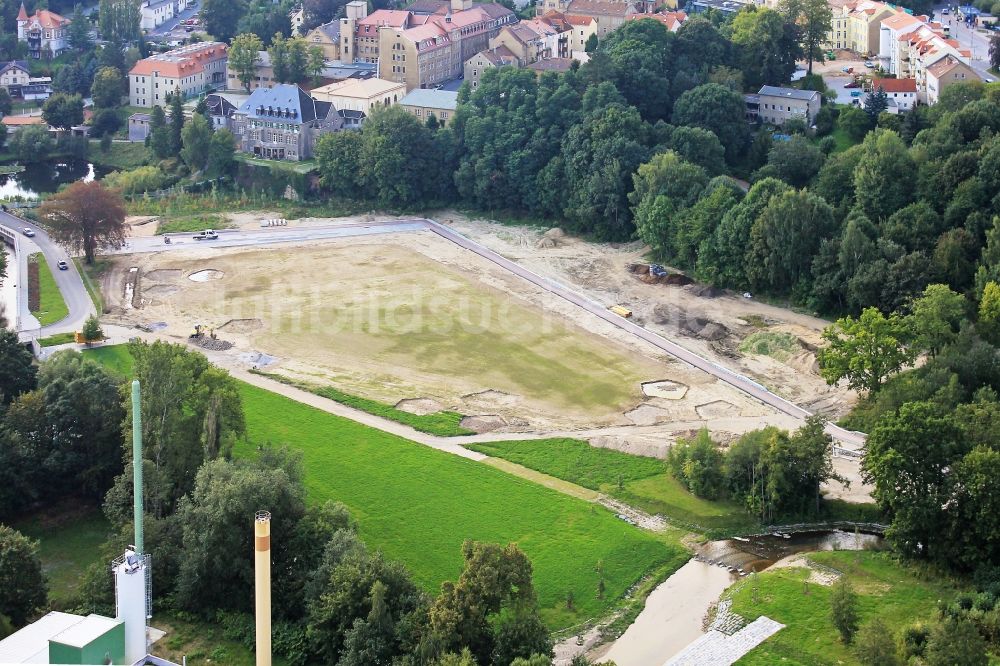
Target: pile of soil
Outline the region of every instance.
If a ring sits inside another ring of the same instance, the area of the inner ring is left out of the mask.
[[[539,249],[554,248],[561,244],[562,239],[565,237],[565,233],[559,228],[552,228],[545,232],[539,240],[536,245]]]
[[[212,351],[225,351],[233,347],[233,343],[231,342],[219,339],[214,339],[204,336],[193,340],[194,344],[204,349]]]
[[[703,298],[715,298],[724,294],[723,290],[710,285],[699,285],[701,284],[691,287],[690,292],[694,295]]]

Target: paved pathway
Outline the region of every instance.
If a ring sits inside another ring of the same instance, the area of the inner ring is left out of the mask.
[[[762,615],[751,623],[730,636],[716,630],[711,630],[690,644],[680,653],[671,658],[664,666],[728,666],[736,662],[753,649],[786,626]]]

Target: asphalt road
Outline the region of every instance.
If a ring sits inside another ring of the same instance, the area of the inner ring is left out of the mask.
[[[957,16],[955,10],[951,8],[950,15],[942,15],[941,10],[951,5],[941,4],[934,7],[933,18],[950,27],[950,35],[959,42],[960,47],[969,49],[973,52],[970,64],[986,82],[993,82],[998,78],[988,71],[990,66],[989,57],[989,46],[992,33],[969,27]]]
[[[72,259],[64,249],[49,238],[43,230],[33,223],[26,221],[4,212],[0,212],[0,225],[13,230],[19,234],[19,248],[23,255],[18,258],[18,265],[23,268],[26,264],[25,256],[36,251],[41,251],[52,270],[57,284],[69,309],[69,316],[53,324],[39,328],[37,320],[28,312],[27,287],[26,275],[21,274],[17,275],[20,307],[20,332],[29,338],[44,337],[58,333],[80,330],[87,317],[97,312]],[[57,270],[57,264],[60,260],[68,262],[69,269],[65,271]],[[35,231],[35,236],[30,238],[23,235],[22,230],[26,227]]]
[[[180,25],[180,21],[196,17],[200,11],[200,7],[197,3],[178,14],[173,18],[167,21],[149,32],[149,36],[169,36],[178,39],[183,39],[191,34],[186,32]],[[199,26],[198,30],[202,30]]]

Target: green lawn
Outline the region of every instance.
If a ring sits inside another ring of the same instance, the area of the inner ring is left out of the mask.
[[[68,316],[69,312],[64,300],[55,282],[54,274],[41,253],[36,253],[29,256],[29,262],[37,262],[39,266],[39,307],[37,311],[33,309],[32,314],[37,318],[41,326],[46,326],[57,322]]]
[[[75,334],[72,332],[67,332],[65,333],[61,333],[39,339],[38,342],[41,347],[55,346],[75,342]]]
[[[141,142],[113,142],[107,153],[101,150],[99,141],[91,141],[87,158],[97,166],[113,170],[130,170],[148,164],[151,159],[151,151]]]
[[[628,525],[602,507],[561,494],[480,463],[443,453],[301,404],[265,390],[240,383],[250,443],[288,444],[303,453],[308,491],[311,501],[339,500],[349,507],[363,538],[390,558],[403,561],[423,587],[434,594],[442,581],[457,578],[462,569],[461,544],[466,539],[518,544],[532,560],[543,616],[551,629],[561,629],[601,615],[616,604],[626,590],[648,573],[662,574],[679,566],[689,557],[673,536],[653,535]],[[130,362],[126,346],[93,349],[84,352],[128,375]],[[607,592],[604,600],[597,599],[597,563],[602,561]],[[253,456],[256,444],[237,445],[236,456]],[[568,590],[574,592],[575,610],[564,608]]]
[[[83,571],[99,557],[99,547],[107,538],[111,529],[110,525],[98,507],[83,507],[38,515],[21,521],[12,526],[26,535],[40,541],[39,553],[49,585],[49,597],[51,605],[59,608],[71,601]]]
[[[611,495],[650,513],[661,514],[675,522],[706,533],[742,531],[754,526],[754,522],[739,505],[729,502],[704,500],[691,494],[668,472],[662,460],[623,453],[618,451],[590,446],[587,442],[573,439],[541,440],[494,442],[467,446],[490,456],[503,458],[538,471]]]
[[[106,259],[95,259],[94,264],[87,264],[82,258],[74,258],[73,260],[84,283],[86,289],[98,313],[103,312],[103,301],[99,286],[103,275],[111,266],[111,261]]]
[[[835,139],[836,146],[832,152],[837,153],[842,152],[852,147],[858,143],[849,136],[845,130],[837,126],[830,135]]]
[[[157,224],[156,234],[178,233],[189,232],[198,232],[208,229],[225,229],[231,226],[229,222],[220,215],[214,214],[202,214],[199,215],[180,217],[168,220],[160,220]]]
[[[803,568],[768,570],[758,575],[758,602],[754,603],[752,578],[745,579],[727,593],[733,597],[732,610],[750,621],[764,615],[785,624],[784,628],[737,663],[747,666],[768,666],[778,663],[788,666],[851,664],[858,663],[851,651],[841,643],[830,619],[830,587],[812,583],[803,585],[808,574]],[[939,599],[950,600],[958,591],[949,581],[898,562],[888,553],[835,551],[809,554],[809,559],[845,573],[859,596],[859,606],[862,624],[877,615],[896,633],[916,621],[931,620],[936,616],[936,606]]]
[[[465,415],[452,411],[442,411],[429,414],[419,415],[397,409],[392,405],[346,393],[330,386],[318,386],[296,382],[279,374],[274,374],[258,371],[259,374],[313,393],[356,409],[409,426],[419,431],[443,437],[475,434],[475,432],[459,426]]]
[[[317,164],[315,160],[305,160],[296,162],[280,160],[272,160],[257,158],[245,153],[237,152],[234,156],[236,160],[253,166],[272,167],[278,167],[288,169],[303,174],[313,171],[317,168]]]
[[[126,345],[114,345],[83,350],[83,354],[114,370],[127,378],[131,378],[133,364],[133,360]]]

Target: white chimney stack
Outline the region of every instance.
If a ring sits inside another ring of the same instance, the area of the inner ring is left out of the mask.
[[[254,528],[255,540],[254,549],[255,571],[255,622],[256,666],[271,666],[271,591],[270,568],[270,528],[271,514],[266,511],[258,511],[255,516]]]
[[[147,614],[146,559],[135,552],[134,547],[129,547],[123,555],[115,560],[112,565],[115,578],[116,604],[116,618],[124,622],[125,636],[125,654],[127,663],[133,664],[147,657]]]

